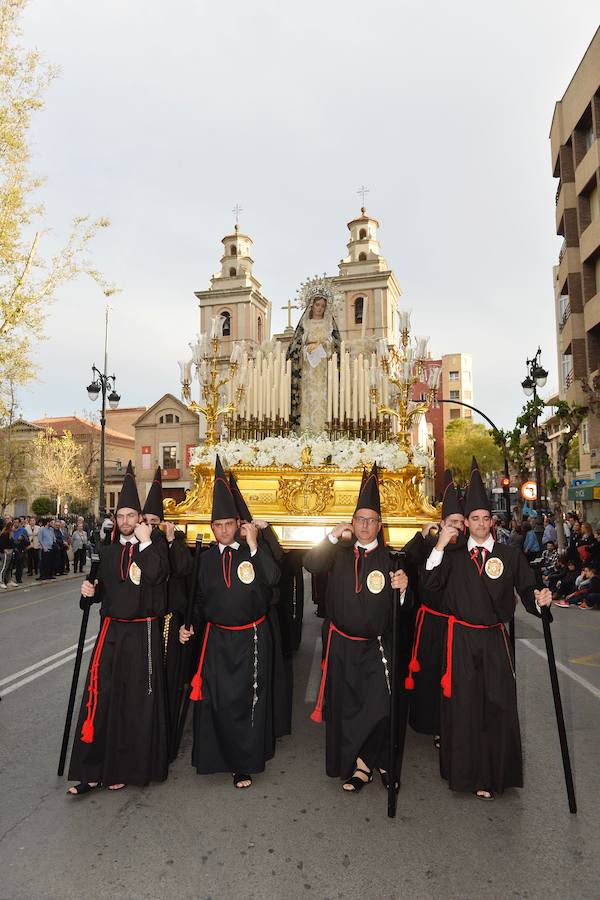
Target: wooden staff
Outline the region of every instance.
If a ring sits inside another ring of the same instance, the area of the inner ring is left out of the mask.
[[[89,616],[90,608],[94,599],[81,596],[80,601],[80,607],[83,611],[70,691],[68,702],[57,774],[59,777],[63,775],[72,722],[75,701]],[[100,561],[99,556],[93,555],[90,570],[85,580],[92,584],[95,582]]]

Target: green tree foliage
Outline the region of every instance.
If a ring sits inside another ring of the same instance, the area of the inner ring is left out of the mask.
[[[41,516],[51,515],[54,511],[54,505],[50,497],[44,496],[35,498],[32,502],[31,507],[32,512],[36,515]]]
[[[449,422],[445,432],[444,446],[445,452],[445,465],[453,471],[454,478],[460,485],[467,482],[470,470],[472,457],[476,457],[482,475],[494,473],[501,470],[503,463],[503,457],[492,436],[492,432],[482,424],[472,422],[466,419],[457,419]]]

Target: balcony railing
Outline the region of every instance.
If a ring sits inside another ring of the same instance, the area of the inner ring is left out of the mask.
[[[570,303],[567,303],[563,310],[561,318],[559,322],[559,330],[561,333],[565,326],[565,325],[571,314],[571,310]]]
[[[565,387],[568,388],[573,384],[574,378],[574,373],[572,368],[566,375],[565,378]]]
[[[559,181],[555,197],[555,205],[559,205],[558,204],[560,193],[562,186],[562,182],[560,179]]]

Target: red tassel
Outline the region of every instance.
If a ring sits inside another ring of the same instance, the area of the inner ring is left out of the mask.
[[[202,678],[199,672],[196,672],[191,682],[192,690],[190,696],[190,700],[194,701],[198,701],[203,699],[202,692]]]
[[[93,724],[90,720],[86,720],[83,724],[81,732],[81,738],[82,742],[90,744],[93,743],[94,737],[94,728]]]
[[[405,679],[404,685],[406,690],[414,690],[414,688],[415,684],[414,679],[410,673]]]
[[[322,712],[320,708],[315,708],[311,714],[310,719],[315,722],[320,723],[323,721]]]
[[[418,658],[412,658],[409,663],[408,670],[411,673],[417,673],[421,671],[421,667]]]
[[[449,673],[445,673],[441,680],[441,684],[444,697],[449,698],[451,697],[451,681]]]

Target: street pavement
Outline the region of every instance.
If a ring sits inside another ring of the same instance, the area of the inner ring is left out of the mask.
[[[302,646],[295,658],[295,701],[293,734],[279,741],[277,754],[249,791],[235,791],[229,775],[197,776],[190,765],[191,732],[188,724],[179,756],[164,784],[112,794],[105,790],[77,799],[65,796],[67,782],[55,776],[81,613],[78,607],[80,578],[14,589],[0,595],[0,751],[0,899],[5,900],[49,900],[179,898],[363,898],[370,899],[571,898],[597,900],[600,896],[600,856],[598,838],[600,786],[600,613],[555,609],[553,630],[579,807],[576,817],[568,813],[541,623],[520,611],[517,624],[517,671],[525,765],[525,789],[509,791],[491,804],[450,792],[440,777],[431,739],[408,732],[397,819],[388,820],[384,788],[376,780],[356,796],[347,796],[324,772],[324,728],[309,720],[319,677],[320,623],[307,599]],[[86,669],[98,621],[95,607],[90,618],[84,663]]]

